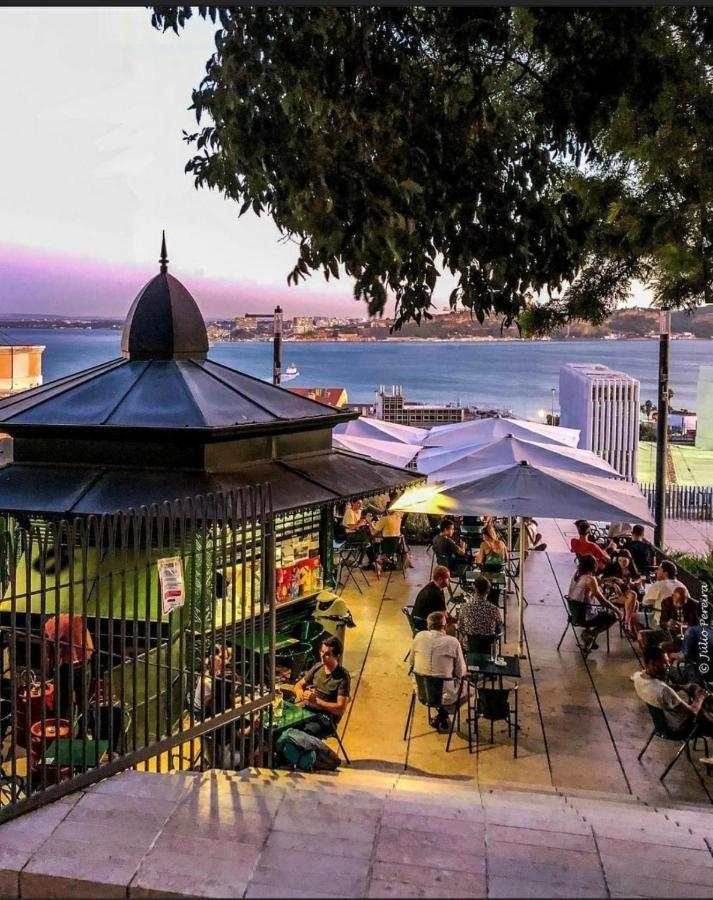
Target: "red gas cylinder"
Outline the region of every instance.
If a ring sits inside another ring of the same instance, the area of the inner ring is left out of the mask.
[[[31,764],[32,780],[35,785],[40,785],[42,781],[42,769],[46,769],[45,780],[47,784],[54,784],[71,776],[71,769],[67,767],[61,768],[58,774],[55,762],[43,761],[42,756],[42,721],[32,723],[30,730],[31,736]],[[68,738],[70,734],[70,724],[68,720],[62,719],[46,719],[44,724],[45,750],[57,738]]]
[[[26,726],[28,719],[32,723],[41,719],[43,705],[47,714],[51,714],[54,709],[54,685],[52,681],[45,682],[44,687],[37,681],[33,681],[30,686],[29,699],[26,685],[22,685],[18,690],[16,702],[17,745],[24,747],[26,742]]]

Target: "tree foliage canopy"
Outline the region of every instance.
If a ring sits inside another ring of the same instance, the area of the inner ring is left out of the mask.
[[[200,130],[186,138],[195,151],[187,166],[198,186],[216,189],[254,213],[270,215],[282,233],[297,242],[298,254],[289,282],[319,271],[338,278],[341,265],[354,280],[355,297],[366,301],[372,315],[383,312],[388,294],[395,298],[398,324],[428,316],[440,266],[458,279],[450,303],[470,309],[481,322],[488,314],[527,322],[532,331],[549,328],[571,316],[600,320],[634,277],[648,276],[663,256],[650,253],[652,235],[672,258],[680,249],[682,221],[676,213],[662,231],[655,222],[663,194],[675,190],[661,156],[661,122],[673,130],[670,160],[682,152],[677,132],[702,128],[707,114],[695,100],[702,75],[692,41],[701,39],[708,17],[691,10],[578,8],[566,9],[397,7],[197,7],[200,14],[220,24],[204,80],[192,95]],[[196,7],[153,7],[154,26],[179,32]],[[688,73],[692,124],[679,113],[681,67]],[[660,278],[662,293],[687,303],[691,287]],[[531,297],[547,291],[549,303],[533,304]],[[687,215],[702,214],[693,197]],[[696,262],[686,257],[687,271],[693,272]]]

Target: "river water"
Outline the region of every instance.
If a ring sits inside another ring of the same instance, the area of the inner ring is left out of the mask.
[[[430,402],[452,402],[511,410],[514,414],[536,419],[540,410],[551,411],[553,388],[558,388],[560,366],[570,362],[597,362],[625,372],[641,381],[641,401],[656,400],[658,345],[657,340],[571,341],[464,342],[454,341],[331,343],[286,342],[283,346],[283,369],[293,362],[300,374],[289,386],[346,387],[351,402],[371,402],[379,385],[401,385],[407,400]],[[3,333],[14,343],[44,344],[43,371],[46,382],[121,355],[119,330],[39,329],[6,329]],[[671,342],[671,379],[674,406],[695,409],[699,365],[713,365],[713,340],[681,340]],[[272,374],[272,346],[270,342],[218,343],[209,350],[211,359],[269,381]]]

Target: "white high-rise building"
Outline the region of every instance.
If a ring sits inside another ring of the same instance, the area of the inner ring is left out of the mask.
[[[697,427],[695,444],[698,449],[713,450],[713,366],[700,366],[699,371],[697,394]]]
[[[604,365],[591,363],[573,363],[560,367],[560,426],[580,429],[580,448],[592,450],[608,462],[628,480],[635,481],[637,476],[637,466],[639,431],[639,381],[624,373],[613,370]]]

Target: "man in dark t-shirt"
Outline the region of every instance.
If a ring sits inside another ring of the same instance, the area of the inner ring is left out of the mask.
[[[421,589],[416,597],[412,613],[412,617],[425,621],[431,612],[446,611],[445,589],[448,583],[450,575],[449,570],[444,566],[435,566],[432,575],[432,580]]]
[[[307,672],[295,685],[295,694],[297,702],[303,702],[307,708],[319,714],[315,720],[304,726],[305,731],[318,737],[328,736],[332,733],[345,712],[350,696],[351,678],[349,672],[341,665],[342,643],[336,636],[329,636],[324,639],[320,647],[320,662]]]
[[[444,518],[439,527],[439,534],[433,539],[432,548],[436,557],[440,557],[452,573],[463,569],[468,562],[468,548],[464,541],[457,543],[454,539],[455,525],[452,519]]]
[[[632,530],[632,536],[625,542],[625,547],[629,552],[640,573],[646,576],[653,565],[655,561],[655,554],[653,546],[644,538],[644,526],[636,524]]]

